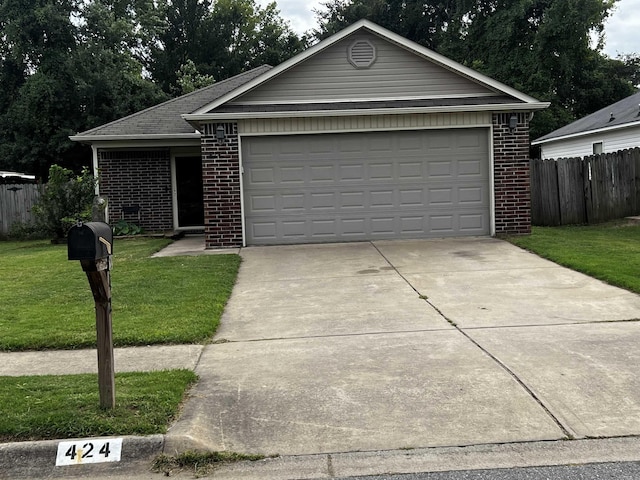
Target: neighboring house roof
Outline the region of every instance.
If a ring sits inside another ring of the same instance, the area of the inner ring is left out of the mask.
[[[567,125],[533,141],[531,145],[535,145],[572,138],[599,132],[624,128],[632,126],[640,125],[640,91],[600,110]]]
[[[195,91],[106,124],[94,128],[70,137],[73,141],[90,141],[98,139],[106,140],[113,137],[122,138],[176,137],[193,136],[200,138],[194,128],[181,118],[181,114],[192,112],[196,110],[270,70],[272,66],[264,65],[254,69]]]

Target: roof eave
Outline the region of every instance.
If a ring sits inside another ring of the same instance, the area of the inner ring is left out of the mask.
[[[532,141],[531,145],[540,145],[557,141],[566,140],[572,139],[594,134],[601,133],[633,127],[640,126],[640,120],[637,121],[618,125],[608,127],[604,127],[560,136],[546,139],[543,140],[539,139]]]
[[[69,139],[75,142],[85,143],[89,144],[94,142],[111,141],[160,140],[169,140],[200,139],[200,133],[194,132],[196,133],[174,134],[141,134],[119,135],[78,135],[70,136]]]
[[[388,108],[368,109],[352,109],[330,110],[264,112],[252,112],[185,114],[181,117],[193,125],[197,125],[204,122],[217,121],[226,121],[246,119],[263,119],[272,118],[338,116],[365,116],[410,114],[429,113],[463,112],[490,111],[497,112],[520,111],[530,111],[548,108],[550,102],[537,102],[533,103],[492,104],[484,105],[467,105],[424,107]]]

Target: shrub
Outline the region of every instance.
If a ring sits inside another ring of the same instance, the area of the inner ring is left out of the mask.
[[[52,241],[58,241],[66,237],[67,232],[72,225],[80,221],[90,221],[92,217],[92,208],[97,180],[86,167],[78,177],[70,170],[53,164],[49,170],[49,179],[44,191],[33,209],[37,227],[42,233],[52,238]]]
[[[31,222],[14,222],[11,226],[7,235],[7,238],[11,240],[30,240],[43,239],[47,237],[39,228],[35,223]]]
[[[128,222],[121,218],[113,227],[114,233],[117,236],[137,235],[143,233],[142,228],[137,225],[133,223]]]

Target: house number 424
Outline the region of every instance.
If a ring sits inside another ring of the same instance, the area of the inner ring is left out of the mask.
[[[89,439],[73,441],[60,442],[57,449],[56,466],[63,466],[94,463],[113,462],[117,462],[121,460],[122,438],[116,439]]]

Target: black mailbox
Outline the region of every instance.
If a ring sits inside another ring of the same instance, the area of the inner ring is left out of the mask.
[[[68,260],[97,260],[105,258],[112,254],[113,236],[112,230],[108,224],[101,222],[87,222],[76,225],[71,228],[68,233]]]

